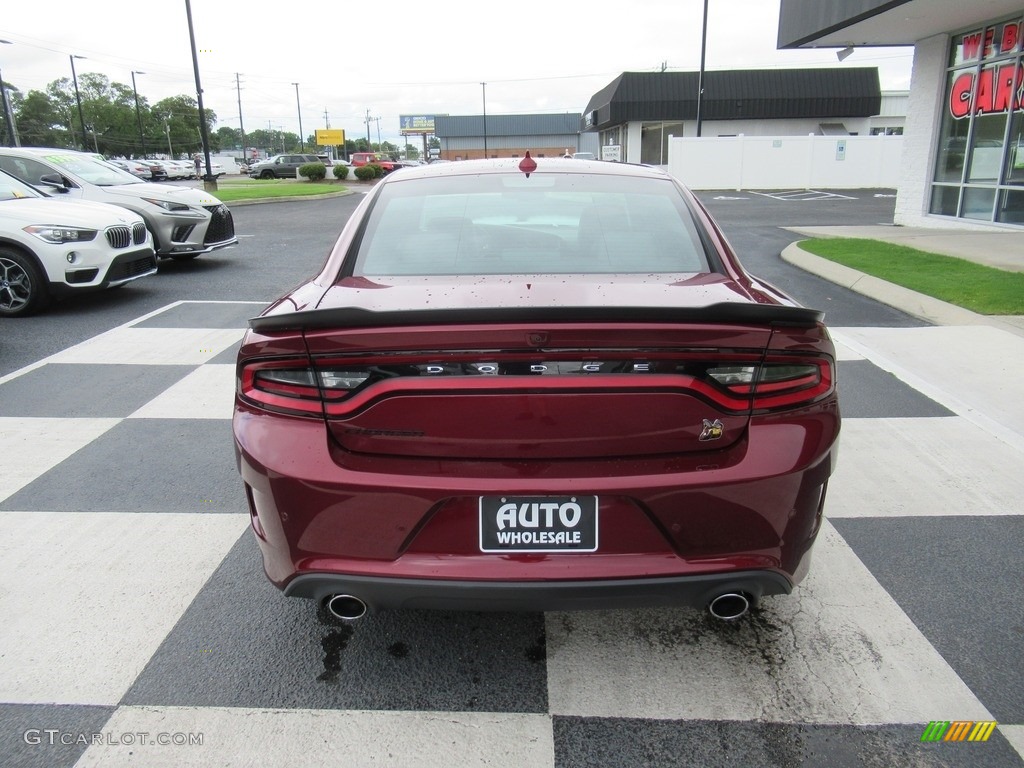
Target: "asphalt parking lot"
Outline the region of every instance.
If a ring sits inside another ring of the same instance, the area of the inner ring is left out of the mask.
[[[810,576],[791,596],[767,599],[747,621],[723,625],[694,610],[513,614],[391,613],[345,625],[326,619],[308,602],[284,599],[263,577],[231,448],[232,361],[247,318],[319,266],[359,196],[234,209],[240,246],[190,263],[161,265],[160,275],[115,291],[63,303],[45,315],[0,324],[0,577],[0,765],[22,766],[392,765],[593,766],[1024,766],[1024,618],[1013,597],[1023,580],[1024,410],[1017,397],[1024,340],[993,327],[933,326],[797,269],[778,256],[798,236],[784,227],[891,222],[893,201],[883,189],[806,198],[730,193],[701,195],[750,270],[825,312],[840,349],[839,373],[844,423],[840,455]],[[984,741],[922,741],[932,722],[997,723]]]

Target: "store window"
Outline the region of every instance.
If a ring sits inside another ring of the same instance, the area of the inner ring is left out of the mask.
[[[683,122],[643,122],[641,130],[641,163],[656,165],[668,165],[668,146],[669,138],[673,136],[678,137],[683,136]]]
[[[1024,195],[1018,187],[1024,186],[1024,62],[1022,58],[1024,31],[1021,18],[1017,17],[954,36],[951,46],[946,79],[946,104],[940,128],[930,206],[930,213],[986,221],[1024,224]]]

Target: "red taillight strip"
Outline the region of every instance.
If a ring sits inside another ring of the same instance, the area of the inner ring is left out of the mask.
[[[823,358],[798,358],[794,360],[783,359],[777,362],[788,365],[815,365],[818,373],[813,376],[801,376],[787,381],[760,383],[756,385],[753,406],[755,412],[792,408],[809,404],[828,396],[834,389],[834,380],[832,362]]]
[[[672,391],[701,398],[728,412],[747,412],[750,406],[749,398],[736,397],[708,383],[686,375],[666,374],[642,378],[634,375],[610,374],[595,374],[586,378],[585,383],[578,378],[550,378],[527,376],[472,377],[456,380],[414,378],[385,380],[358,392],[342,402],[326,403],[325,408],[328,418],[347,418],[387,397],[450,393],[462,395],[477,394],[497,394],[505,392],[529,392],[547,394],[589,393],[605,391]]]
[[[318,388],[313,386],[306,387],[299,385],[264,380],[257,383],[257,372],[264,370],[306,370],[306,358],[297,359],[249,363],[245,364],[240,373],[238,383],[238,393],[240,397],[251,404],[271,410],[300,415],[323,416],[323,406]]]

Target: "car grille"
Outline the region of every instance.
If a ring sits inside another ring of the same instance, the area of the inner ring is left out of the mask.
[[[145,224],[140,222],[132,226],[132,237],[134,244],[141,245],[145,243],[147,238],[147,229]]]
[[[120,281],[141,275],[154,269],[157,264],[155,255],[151,253],[143,253],[136,256],[125,255],[125,257],[118,257],[112,264],[106,276],[106,280],[110,282]]]
[[[216,206],[204,206],[211,214],[211,219],[205,234],[204,244],[210,244],[232,239],[235,235],[232,214],[226,205],[221,204]]]
[[[132,230],[127,226],[115,226],[107,229],[105,233],[108,243],[114,248],[125,248],[132,245]]]

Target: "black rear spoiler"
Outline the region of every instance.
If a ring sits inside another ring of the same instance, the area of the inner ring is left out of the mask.
[[[724,323],[812,327],[823,321],[824,311],[785,305],[722,302],[701,307],[577,307],[555,306],[533,307],[423,309],[379,312],[362,308],[346,307],[317,309],[253,318],[248,323],[253,330],[261,332],[290,331],[332,328],[356,328],[445,325],[532,323]]]

